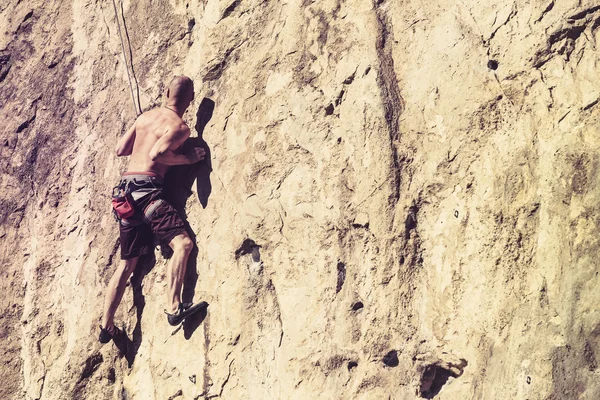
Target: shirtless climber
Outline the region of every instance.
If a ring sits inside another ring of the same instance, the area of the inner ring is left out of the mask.
[[[195,96],[192,80],[185,76],[177,76],[171,80],[165,92],[166,102],[162,107],[153,109],[140,115],[132,126],[118,142],[116,150],[117,156],[130,156],[128,168],[113,193],[113,207],[119,219],[121,251],[121,261],[110,281],[107,289],[99,341],[105,344],[122,332],[113,324],[113,317],[124,293],[127,281],[134,271],[140,256],[153,251],[153,235],[173,249],[173,255],[167,266],[168,295],[167,308],[167,319],[170,325],[174,326],[180,323],[188,316],[207,306],[205,302],[194,304],[181,302],[182,285],[189,255],[194,245],[187,233],[183,221],[177,212],[162,196],[162,186],[163,178],[170,166],[196,163],[204,159],[205,151],[201,148],[193,148],[185,154],[179,154],[178,150],[190,135],[190,129],[181,118]]]

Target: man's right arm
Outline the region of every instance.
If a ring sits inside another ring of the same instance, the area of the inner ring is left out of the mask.
[[[186,141],[190,134],[189,128],[186,126],[182,126],[177,129],[175,129],[162,136],[155,144],[150,151],[149,155],[152,160],[161,164],[169,166],[192,164],[204,159],[204,150],[200,148],[191,149],[187,154],[177,154],[173,151],[177,149]]]
[[[135,123],[128,130],[125,134],[119,141],[115,149],[117,156],[121,157],[122,156],[128,156],[132,154],[133,147],[136,136],[136,128]]]

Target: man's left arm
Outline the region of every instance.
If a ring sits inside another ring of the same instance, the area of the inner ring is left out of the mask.
[[[128,129],[128,130],[125,134],[119,141],[116,148],[116,153],[118,157],[124,156],[128,156],[132,154],[133,148],[134,143],[136,135],[135,122],[132,127]]]

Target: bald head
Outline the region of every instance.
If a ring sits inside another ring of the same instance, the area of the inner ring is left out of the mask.
[[[193,81],[189,77],[181,75],[182,76],[175,76],[169,83],[166,91],[167,103],[176,106],[176,107],[187,108],[193,99],[194,97],[194,88]]]

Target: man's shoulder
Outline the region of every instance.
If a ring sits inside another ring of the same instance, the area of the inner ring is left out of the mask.
[[[178,129],[176,130],[181,131],[189,132],[190,130],[189,126],[182,120],[175,124],[174,129]]]
[[[165,135],[176,140],[181,140],[190,136],[191,132],[187,124],[176,114],[171,110],[162,107],[158,107],[147,111],[140,115],[136,123],[136,127],[141,134],[149,133],[157,139]]]
[[[159,117],[160,113],[158,108],[156,108],[145,111],[137,117],[136,121],[136,125],[142,125],[146,123],[151,122],[155,120]]]
[[[170,128],[170,130],[174,135],[175,136],[179,138],[185,138],[189,137],[191,132],[189,128],[185,122],[182,122],[178,123],[174,123]]]
[[[166,113],[165,118],[156,119],[160,122],[160,130],[166,133],[169,133],[178,137],[189,136],[190,130],[187,124],[180,118],[177,115],[173,116]]]

